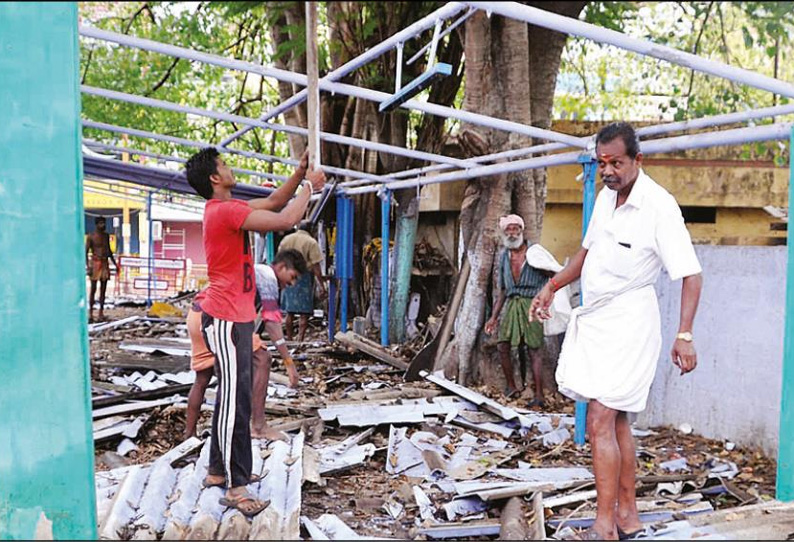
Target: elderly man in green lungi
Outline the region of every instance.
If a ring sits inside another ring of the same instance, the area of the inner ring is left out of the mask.
[[[525,254],[532,242],[523,239],[524,223],[520,216],[511,214],[500,219],[499,224],[505,249],[498,261],[498,298],[491,317],[485,324],[485,332],[490,335],[494,331],[506,299],[507,303],[498,333],[497,349],[507,385],[504,394],[509,397],[516,395],[519,391],[515,382],[511,357],[512,348],[517,347],[521,365],[522,389],[525,385],[527,358],[531,356],[534,385],[534,397],[529,407],[543,407],[542,366],[544,338],[543,325],[538,321],[529,321],[528,315],[532,300],[547,282],[547,273],[528,265]]]

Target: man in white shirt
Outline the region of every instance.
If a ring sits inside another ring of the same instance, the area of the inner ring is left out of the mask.
[[[682,375],[695,368],[697,360],[691,331],[702,285],[701,269],[679,207],[674,198],[641,170],[642,156],[634,129],[627,123],[615,123],[604,128],[597,134],[596,147],[599,174],[607,189],[600,192],[581,249],[563,270],[553,276],[532,303],[533,316],[546,320],[555,292],[581,276],[583,305],[572,312],[556,373],[559,390],[573,399],[588,401],[587,431],[592,450],[597,494],[597,517],[592,527],[577,535],[581,540],[604,540],[630,537],[645,532],[636,508],[635,483],[635,447],[627,414],[643,411],[661,350],[660,316],[654,286],[663,265],[673,281],[683,277],[679,332],[671,353],[673,363],[679,367]]]

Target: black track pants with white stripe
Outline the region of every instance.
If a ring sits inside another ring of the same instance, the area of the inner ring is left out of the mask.
[[[250,430],[251,404],[252,343],[253,323],[238,323],[217,319],[203,312],[202,317],[202,331],[208,346],[215,356],[215,374],[218,379],[218,389],[212,422],[212,433],[209,464],[209,473],[214,474],[225,474],[227,487],[245,486],[249,483],[252,467],[252,454]]]

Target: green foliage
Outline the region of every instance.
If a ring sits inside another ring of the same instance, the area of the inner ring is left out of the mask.
[[[231,112],[254,118],[280,101],[276,88],[271,81],[262,82],[255,76],[134,48],[122,47],[99,40],[81,39],[81,75],[84,84],[206,109]],[[84,24],[206,52],[255,62],[266,58],[270,45],[270,37],[261,24],[264,12],[275,13],[279,6],[257,2],[222,2],[200,3],[172,2],[135,2],[123,3],[98,2],[80,4],[80,14]],[[215,144],[241,127],[228,123],[91,96],[83,94],[82,115],[87,119]],[[242,138],[234,147],[270,154],[271,138],[275,139],[275,154],[288,156],[288,142],[285,134],[256,133]],[[196,150],[168,143],[130,136],[128,146],[160,153],[185,157]],[[126,145],[120,135],[100,130],[84,130],[86,137],[117,145]],[[259,160],[230,155],[229,161],[239,167],[263,170],[264,164]],[[274,173],[288,174],[292,168],[275,164]]]

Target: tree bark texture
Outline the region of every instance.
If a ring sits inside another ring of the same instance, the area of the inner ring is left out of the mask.
[[[494,302],[495,262],[501,251],[497,226],[499,217],[512,213],[519,214],[525,221],[525,237],[539,242],[546,196],[546,170],[529,170],[506,175],[498,175],[469,181],[461,211],[461,231],[465,250],[471,266],[465,297],[456,322],[456,335],[440,358],[447,375],[457,375],[459,381],[465,385],[481,377],[489,383],[502,378],[495,351],[495,337],[486,336],[481,330]],[[557,74],[566,36],[513,20],[478,12],[467,21],[465,27],[465,81],[464,109],[500,118],[547,128],[550,123]],[[485,128],[462,125],[461,140],[482,141],[485,147],[476,154],[490,153],[530,146],[533,142],[528,137]],[[538,2],[536,7],[576,17],[586,2]]]

